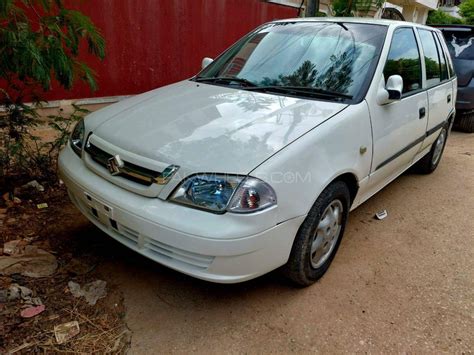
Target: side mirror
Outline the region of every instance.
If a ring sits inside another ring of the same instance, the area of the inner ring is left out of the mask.
[[[210,64],[213,62],[213,59],[208,57],[205,57],[202,61],[202,65],[201,63],[202,69],[204,69]]]
[[[388,91],[390,100],[401,100],[403,87],[403,78],[399,75],[393,75],[388,78],[386,86],[386,90]]]
[[[387,80],[386,85],[383,76],[380,82],[377,97],[377,102],[381,105],[387,104],[396,101],[401,100],[402,96],[403,86],[403,78],[399,75],[391,75]]]

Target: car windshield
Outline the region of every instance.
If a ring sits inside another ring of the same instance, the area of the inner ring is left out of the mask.
[[[443,34],[446,40],[447,45],[451,55],[453,59],[467,59],[474,60],[474,30],[467,28],[465,29],[453,30],[451,31],[447,30],[443,30]]]
[[[223,85],[234,86],[244,89],[258,91],[273,91],[279,93],[287,93],[291,90],[290,95],[307,97],[312,96],[327,99],[352,99],[363,95],[375,70],[386,33],[386,26],[368,24],[325,22],[283,22],[265,25],[240,41],[200,73],[194,80]]]

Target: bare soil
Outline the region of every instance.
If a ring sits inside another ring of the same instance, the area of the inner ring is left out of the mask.
[[[14,283],[31,289],[34,297],[39,297],[47,309],[35,317],[25,319],[20,316],[21,310],[29,306],[22,300],[0,301],[0,353],[18,352],[65,353],[123,353],[129,347],[130,333],[124,321],[125,312],[122,293],[111,280],[107,280],[106,297],[101,299],[93,306],[88,305],[83,299],[74,298],[69,291],[68,282],[73,281],[83,285],[89,282],[105,279],[97,269],[98,265],[106,260],[108,253],[103,253],[100,242],[102,237],[97,238],[97,231],[90,229],[87,222],[73,207],[68,200],[64,187],[55,187],[49,186],[44,193],[16,194],[22,201],[14,206],[10,201],[5,213],[0,216],[0,245],[8,241],[20,239],[49,252],[57,257],[58,268],[54,275],[47,277],[33,278],[20,275],[0,276],[0,290],[4,290]],[[65,344],[58,344],[53,331],[55,326],[76,320],[80,327],[80,333]],[[47,203],[49,207],[42,209],[36,208],[39,203]],[[2,197],[0,209],[5,210],[5,201]]]
[[[473,353],[474,342],[474,135],[452,132],[438,170],[429,176],[405,174],[351,214],[345,235],[337,255],[327,274],[313,286],[303,289],[293,287],[277,271],[245,283],[234,285],[218,285],[194,279],[168,269],[129,250],[97,230],[80,215],[68,201],[63,189],[47,193],[47,197],[9,209],[0,231],[3,241],[25,235],[35,235],[35,243],[46,243],[60,260],[60,269],[52,280],[39,282],[1,277],[0,289],[7,282],[23,282],[37,290],[47,306],[47,311],[27,321],[16,316],[2,317],[2,308],[0,304],[1,353],[20,343],[22,338],[37,339],[31,335],[50,332],[54,324],[72,319],[71,309],[85,315],[108,331],[125,323],[132,332],[130,353],[285,353],[349,353]],[[81,282],[98,278],[108,281],[108,296],[93,307],[79,303],[64,288],[69,278]],[[93,270],[82,276],[71,274],[66,265],[75,258],[97,265]],[[93,335],[101,332],[83,320],[84,328],[82,347],[92,346]],[[381,221],[373,219],[375,211],[388,210],[388,217]],[[47,211],[34,209],[35,204],[46,200],[51,206]],[[100,314],[107,314],[108,319],[99,322]],[[10,217],[17,221],[11,225],[5,222]],[[58,313],[59,319],[47,320]],[[42,342],[49,338],[43,334]]]

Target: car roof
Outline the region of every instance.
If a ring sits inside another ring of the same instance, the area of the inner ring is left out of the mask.
[[[368,24],[388,26],[401,26],[418,27],[432,30],[435,28],[428,26],[411,22],[404,21],[400,21],[384,19],[365,18],[345,17],[307,17],[303,18],[294,18],[271,21],[276,23],[287,22],[334,22],[353,23]]]

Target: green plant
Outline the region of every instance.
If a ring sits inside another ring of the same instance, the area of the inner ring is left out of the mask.
[[[332,11],[334,16],[343,17],[366,16],[370,10],[373,5],[378,9],[382,7],[385,1],[386,0],[332,0]]]
[[[56,135],[54,139],[50,141],[42,139],[34,135],[30,135],[31,142],[27,145],[26,149],[29,165],[21,169],[27,172],[29,176],[36,176],[42,179],[51,181],[56,178],[56,162],[59,152],[68,142],[70,134],[75,124],[82,118],[90,112],[90,111],[73,104],[73,111],[66,115],[61,109],[58,114],[48,116],[49,121],[49,126],[54,129]]]
[[[87,16],[78,11],[66,8],[63,0],[0,0],[0,82],[2,86],[0,90],[0,108],[4,108],[0,114],[0,179],[8,180],[12,175],[24,173],[24,169],[31,164],[35,164],[39,161],[29,156],[31,144],[36,145],[37,139],[29,132],[38,122],[37,108],[41,106],[45,92],[50,89],[54,80],[61,86],[70,90],[77,80],[85,81],[92,90],[96,89],[95,73],[80,58],[80,49],[83,42],[90,53],[101,59],[105,57],[105,42],[99,31]],[[25,103],[32,102],[31,106]]]
[[[464,0],[460,5],[459,7],[461,16],[464,18],[466,23],[472,25],[474,25],[474,0]]]
[[[464,22],[460,19],[454,17],[440,10],[435,10],[429,12],[427,20],[427,24],[431,25],[442,24],[461,24]]]

